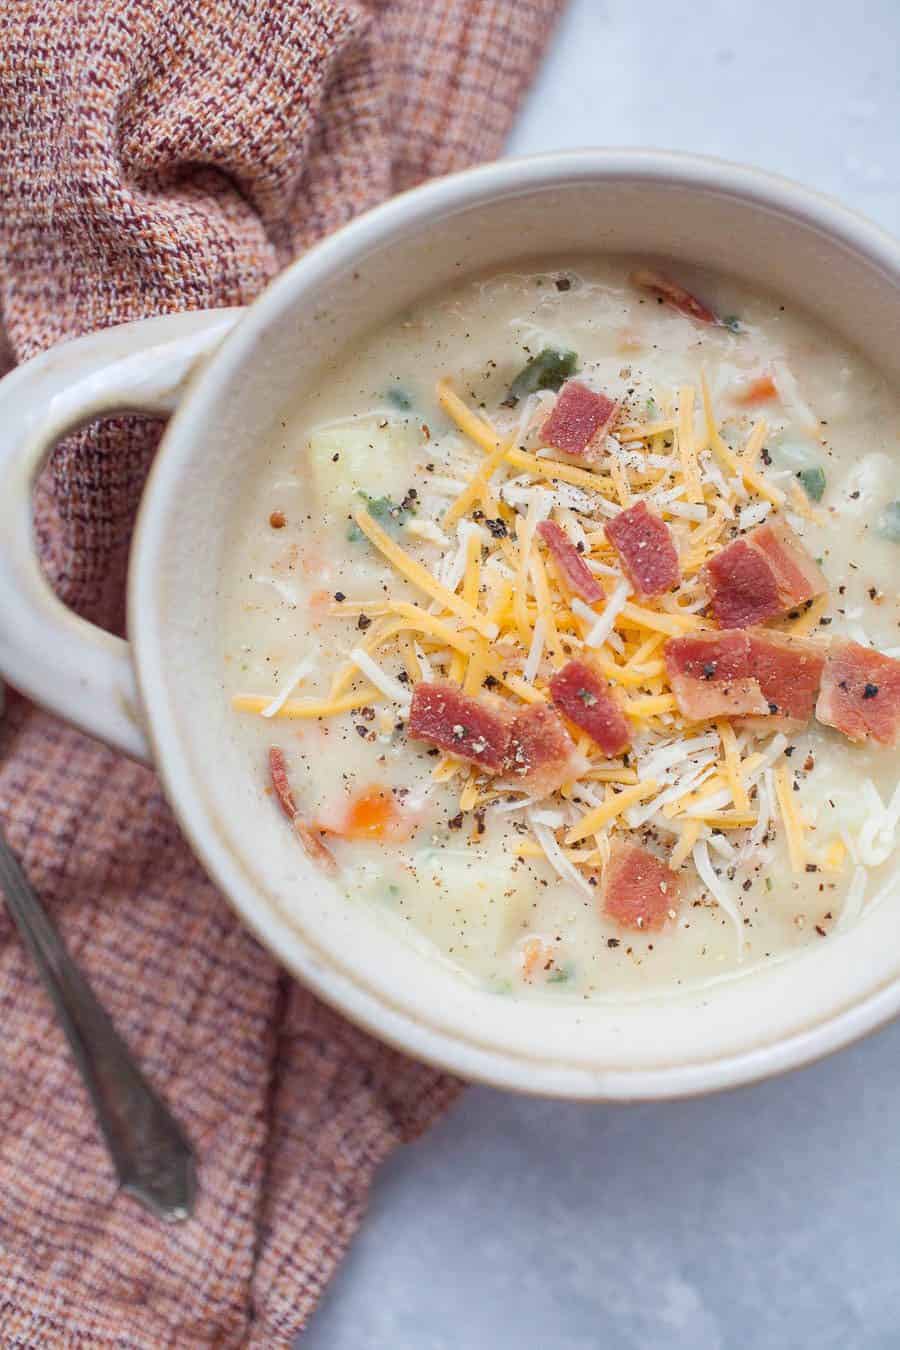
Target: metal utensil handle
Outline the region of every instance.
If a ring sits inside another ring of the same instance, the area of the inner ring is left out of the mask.
[[[73,962],[59,934],[24,875],[18,861],[0,831],[0,885],[18,929],[32,953],[55,1007],[86,1085],[122,1187],[166,1221],[188,1218],[192,1210],[197,1187],[193,1149],[172,1114],[147,1082],[77,965]]]

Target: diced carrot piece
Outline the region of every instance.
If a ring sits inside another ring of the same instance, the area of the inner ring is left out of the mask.
[[[735,396],[735,401],[741,405],[748,406],[765,402],[778,397],[778,390],[772,375],[766,374],[753,380],[747,385],[742,387]]]
[[[382,787],[374,786],[362,791],[351,799],[345,811],[333,820],[321,819],[318,823],[320,828],[332,834],[349,839],[396,840],[405,837],[409,831],[409,822],[404,819],[390,790]]]

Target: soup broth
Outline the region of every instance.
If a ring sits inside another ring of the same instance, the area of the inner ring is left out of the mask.
[[[891,721],[900,641],[897,572],[900,561],[900,403],[879,373],[806,315],[716,274],[648,272],[646,260],[565,258],[469,279],[391,318],[333,364],[285,418],[254,471],[233,523],[223,591],[223,682],[251,767],[298,827],[297,889],[300,906],[308,848],[335,879],[336,903],[373,905],[410,940],[428,944],[486,988],[530,998],[621,997],[715,978],[831,940],[882,892],[891,870],[900,805]],[[778,531],[802,560],[795,591],[768,551]],[[723,629],[741,665],[724,684]],[[760,675],[772,652],[784,654],[785,669]],[[859,690],[834,653],[859,664]]]

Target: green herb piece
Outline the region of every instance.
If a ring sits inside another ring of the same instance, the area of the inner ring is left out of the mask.
[[[651,396],[646,399],[646,416],[651,420],[658,418],[658,409],[655,397]]]
[[[574,977],[575,969],[572,962],[567,962],[563,967],[555,967],[548,976],[547,981],[548,984],[559,984],[566,983]]]
[[[826,483],[825,471],[819,466],[800,469],[797,476],[810,500],[817,502],[821,500],[824,494]]]
[[[773,882],[771,876],[766,876],[765,881],[765,887],[768,892],[771,892],[773,889]]]
[[[369,514],[387,529],[395,533],[403,526],[410,517],[416,514],[415,506],[395,503],[388,497],[372,498],[362,491],[357,494],[365,501]],[[347,539],[352,542],[358,542],[366,537],[353,521],[348,528]]]
[[[409,394],[400,386],[389,388],[385,396],[388,403],[401,410],[408,411],[412,406],[412,400]]]
[[[896,543],[900,543],[900,498],[887,504],[878,521],[876,526],[878,534],[883,538]]]
[[[390,899],[395,899],[400,896],[401,892],[399,885],[390,882],[387,886],[387,894]]]
[[[729,329],[732,333],[739,333],[743,331],[743,327],[738,316],[734,315],[723,316],[721,321],[722,325]]]
[[[528,361],[512,382],[509,393],[509,400],[517,400],[537,391],[547,389],[555,391],[578,369],[578,354],[571,350],[563,350],[546,347]]]

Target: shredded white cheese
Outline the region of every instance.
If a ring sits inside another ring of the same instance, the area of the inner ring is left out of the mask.
[[[741,529],[748,530],[763,522],[770,513],[772,508],[771,502],[764,500],[751,503],[741,509],[738,516],[738,522]]]
[[[410,537],[434,544],[444,549],[451,548],[451,540],[434,520],[419,520],[414,518],[407,521],[404,527],[405,531]]]
[[[549,863],[561,878],[589,897],[593,901],[595,897],[595,892],[586,879],[566,856],[560,847],[551,829],[546,825],[534,819],[534,811],[527,813],[528,822]]]
[[[411,695],[408,689],[398,680],[383,670],[371,656],[360,648],[354,648],[350,654],[350,658],[361,672],[370,680],[373,685],[408,712],[411,702]]]
[[[708,510],[705,505],[670,501],[665,508],[672,516],[700,523],[705,522],[708,518]]]
[[[708,845],[706,839],[700,839],[693,847],[693,858],[696,869],[705,887],[734,924],[737,937],[737,959],[740,964],[743,959],[743,924],[739,910],[727,886],[716,874],[709,855]]]
[[[595,620],[584,638],[585,645],[591,648],[599,648],[610,638],[616,619],[628,601],[631,586],[624,578],[617,583],[608,597],[602,613],[598,616],[596,612],[575,597],[572,601],[570,608],[588,621]]]
[[[270,703],[261,710],[261,716],[268,718],[276,716],[295,689],[315,668],[315,662],[308,657],[302,660],[287,676],[282,686]]]
[[[546,633],[546,624],[543,617],[538,617],[535,622],[530,649],[523,670],[522,678],[529,684],[533,684],[543,656]]]

